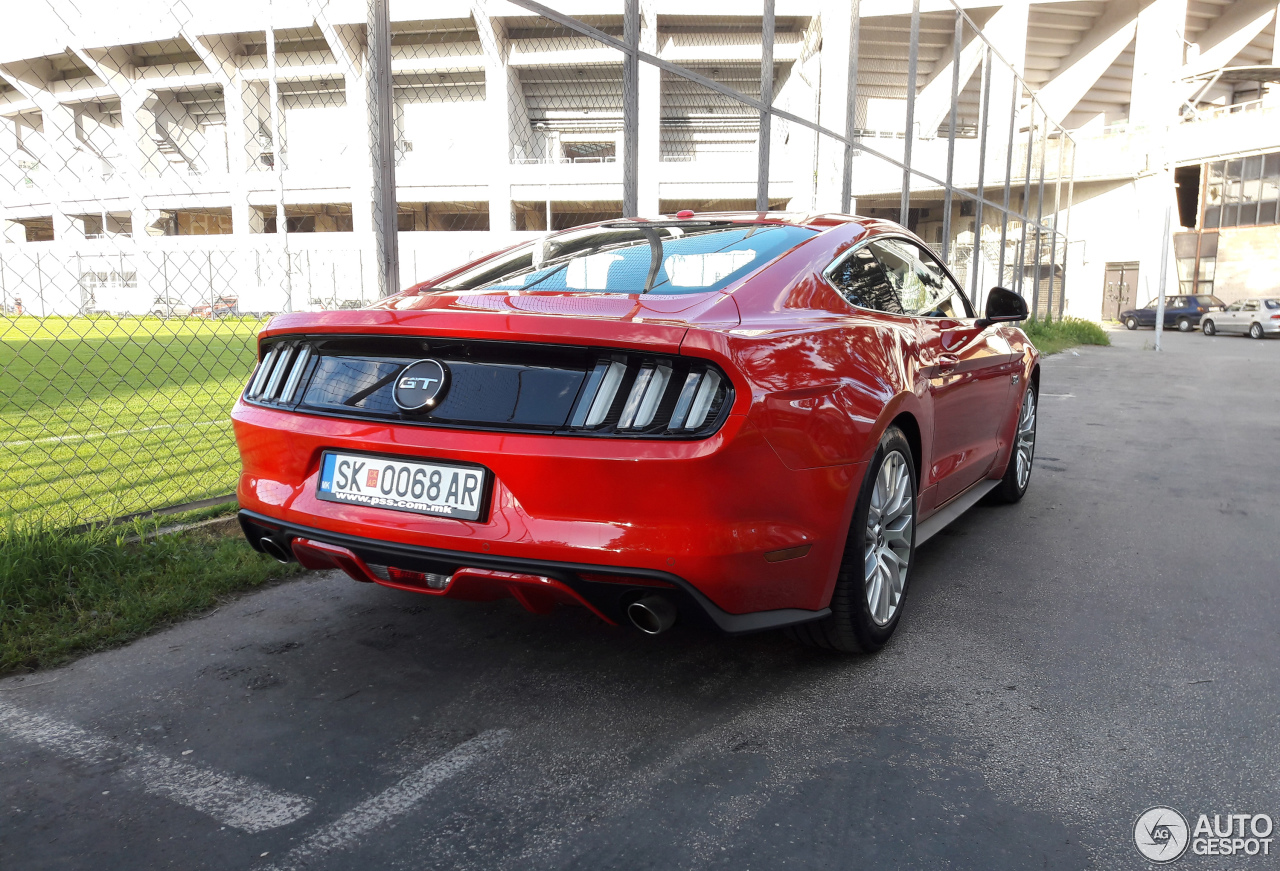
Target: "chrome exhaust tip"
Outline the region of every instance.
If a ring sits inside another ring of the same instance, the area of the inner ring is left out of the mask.
[[[294,561],[293,555],[289,549],[271,537],[265,536],[259,540],[259,546],[262,551],[279,562],[287,564]]]
[[[627,616],[636,628],[648,635],[657,635],[669,630],[676,621],[678,614],[676,607],[666,598],[656,595],[649,595],[630,604],[626,610]]]

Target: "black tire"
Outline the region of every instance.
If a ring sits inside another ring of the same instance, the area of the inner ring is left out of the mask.
[[[1125,319],[1124,324],[1128,330],[1133,331],[1138,328],[1138,323],[1135,317],[1130,316]]]
[[[1181,332],[1190,332],[1193,326],[1188,318],[1179,318],[1177,322],[1177,329]]]
[[[1249,336],[1254,339],[1260,340],[1265,338],[1264,332],[1260,324],[1255,322],[1250,327],[1249,332]]]
[[[989,493],[991,502],[1011,504],[1021,500],[1029,486],[1031,468],[1034,458],[1035,440],[1038,421],[1038,386],[1033,380],[1028,387],[1019,406],[1018,421],[1008,463],[999,484]],[[1027,472],[1025,477],[1020,478],[1017,464],[1019,443],[1026,401],[1029,396],[1032,404],[1032,418],[1030,428],[1030,455],[1027,462]]]
[[[789,627],[786,633],[792,638],[810,646],[848,653],[875,653],[887,643],[898,625],[910,586],[910,569],[914,559],[917,477],[910,445],[900,429],[893,425],[883,436],[862,484],[851,522],[830,605],[831,615],[820,620]],[[907,564],[903,572],[902,590],[891,617],[883,625],[873,618],[868,600],[865,568],[868,518],[876,480],[887,459],[895,453],[903,457],[909,477],[911,528]]]
[[[1216,333],[1216,327],[1212,319],[1203,319],[1201,325],[1201,330],[1203,335],[1208,336],[1214,336]]]

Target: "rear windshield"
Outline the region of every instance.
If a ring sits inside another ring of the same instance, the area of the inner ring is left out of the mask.
[[[1266,307],[1266,308],[1274,310],[1276,309],[1280,309],[1280,300],[1276,299],[1266,299],[1263,301]]]
[[[440,284],[436,290],[506,290],[678,294],[719,290],[812,237],[817,231],[792,225],[738,224],[684,221],[676,223],[616,224],[573,231],[539,239]]]

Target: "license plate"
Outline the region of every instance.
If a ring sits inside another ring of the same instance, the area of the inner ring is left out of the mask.
[[[479,520],[485,491],[486,470],[481,467],[417,461],[337,452],[325,452],[322,459],[317,497],[326,501],[391,509],[468,520]]]

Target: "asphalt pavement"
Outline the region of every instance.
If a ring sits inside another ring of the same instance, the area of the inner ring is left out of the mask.
[[[1113,333],[1114,348],[1084,348],[1045,360],[1037,461],[1028,495],[1019,506],[978,507],[919,550],[904,619],[893,642],[877,657],[843,657],[801,648],[777,633],[728,638],[681,626],[659,639],[600,624],[580,609],[533,617],[513,602],[461,604],[359,584],[335,573],[314,574],[238,599],[213,613],[62,669],[0,680],[0,869],[199,869],[912,869],[1146,868],[1134,844],[1134,819],[1154,804],[1178,809],[1194,827],[1199,814],[1280,813],[1280,577],[1276,483],[1280,478],[1280,342],[1168,333],[1158,354],[1147,331]],[[1280,866],[1280,836],[1270,857],[1182,856],[1178,868],[1250,870]]]

